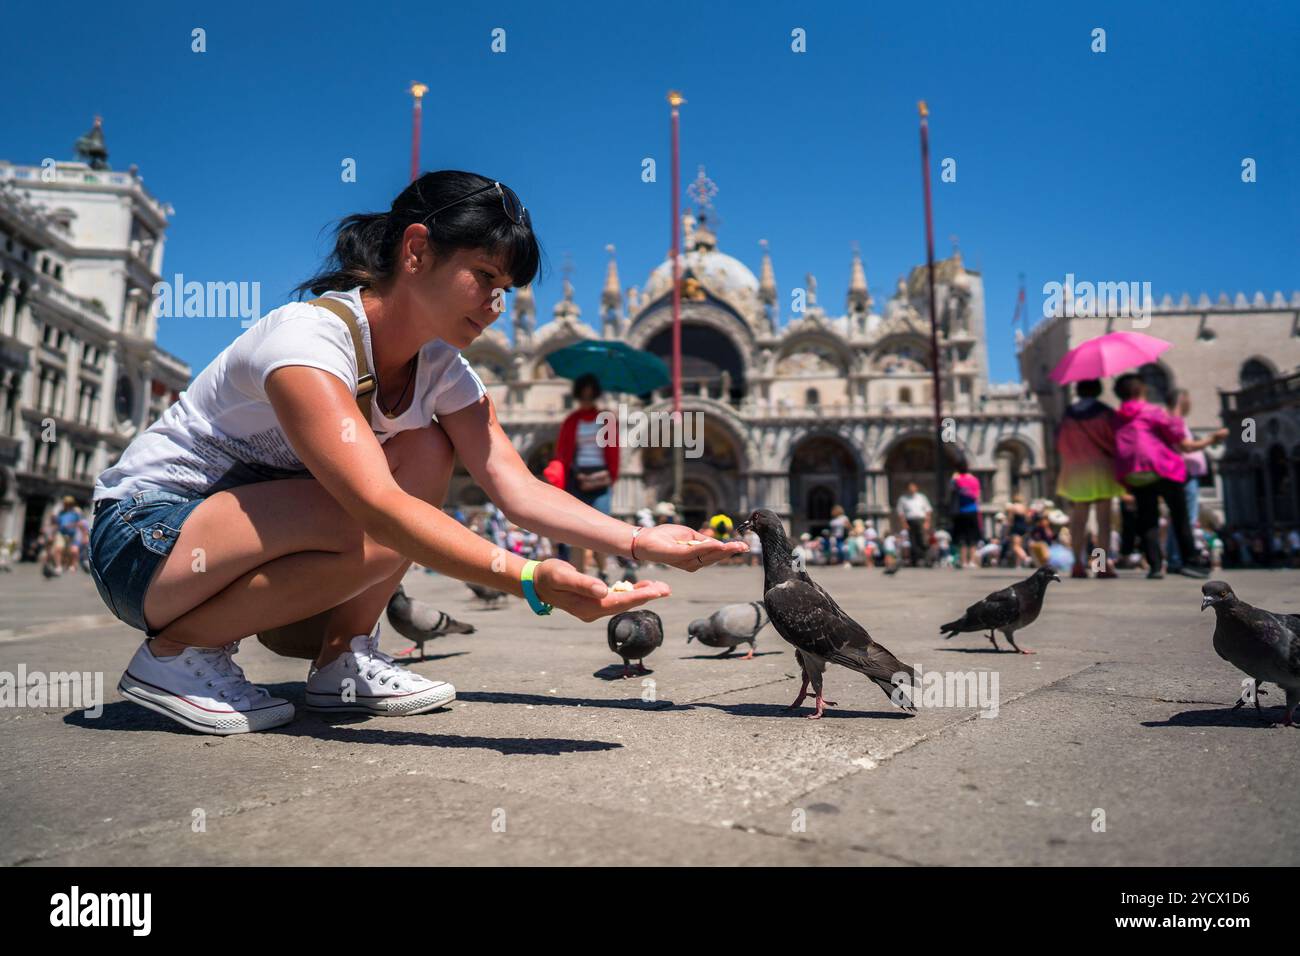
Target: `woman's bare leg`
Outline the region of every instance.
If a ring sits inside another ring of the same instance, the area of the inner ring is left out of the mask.
[[[1069,525],[1071,540],[1071,548],[1074,553],[1076,567],[1087,569],[1088,565],[1088,553],[1086,535],[1087,523],[1091,504],[1087,502],[1072,502]]]
[[[1104,553],[1103,570],[1110,570],[1110,547],[1112,527],[1112,501],[1108,499],[1095,503],[1098,526],[1098,532],[1099,538],[1098,545]]]
[[[313,479],[290,479],[242,486],[214,495],[198,506],[185,523],[175,545],[148,588],[143,609],[147,622],[166,621],[154,645],[159,655],[177,653],[186,645],[217,647],[266,629],[287,624],[336,607],[327,629],[327,644],[345,644],[352,635],[371,630],[392,590],[382,596],[378,593],[409,566],[409,560],[365,535],[357,522]],[[441,504],[450,478],[454,449],[437,424],[397,435],[383,446],[395,479],[404,490],[431,503]],[[196,549],[200,549],[204,564],[197,567]]]

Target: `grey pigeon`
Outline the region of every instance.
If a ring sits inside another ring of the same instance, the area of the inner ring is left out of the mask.
[[[826,706],[836,706],[823,697],[823,673],[829,660],[869,677],[894,703],[912,712],[915,708],[899,686],[905,676],[910,684],[914,678],[914,667],[901,662],[840,608],[831,596],[808,576],[800,561],[797,565],[779,517],[770,510],[758,509],[735,529],[738,535],[753,529],[761,539],[764,568],[764,605],[777,632],[794,647],[803,675],[802,689],[791,707],[797,707],[805,700],[810,682],[815,694],[816,708],[810,719],[820,719]]]
[[[946,640],[958,633],[988,631],[988,637],[996,650],[1000,650],[994,631],[1001,631],[1016,652],[1024,654],[1036,653],[1030,650],[1019,648],[1014,640],[1014,632],[1032,624],[1039,616],[1048,584],[1053,581],[1060,582],[1060,578],[1051,566],[1045,565],[1036,570],[1029,578],[991,594],[967,608],[962,618],[940,626]]]
[[[756,648],[756,635],[771,621],[761,600],[746,603],[730,604],[716,611],[707,618],[693,620],[688,627],[688,644],[694,639],[707,646],[726,648],[719,657],[729,657],[741,643],[749,643],[750,649],[744,660],[752,659]]]
[[[609,620],[607,630],[609,648],[623,659],[624,665],[623,678],[633,676],[630,660],[638,660],[637,673],[647,673],[642,660],[662,644],[664,635],[662,621],[656,612],[643,609],[637,609],[616,614]]]
[[[1272,682],[1285,690],[1286,701],[1283,723],[1291,727],[1294,713],[1300,701],[1300,615],[1268,612],[1238,599],[1229,585],[1221,581],[1209,581],[1202,586],[1202,609],[1214,607],[1216,618],[1213,646],[1217,654],[1256,681],[1256,694],[1266,693],[1258,688],[1265,682]],[[1245,703],[1244,696],[1233,709]],[[1255,705],[1261,709],[1256,695]]]
[[[387,605],[388,620],[395,631],[413,642],[413,646],[397,656],[408,656],[418,649],[422,660],[424,656],[424,644],[428,641],[447,634],[471,634],[475,632],[475,626],[459,622],[445,613],[423,602],[411,599],[400,583]]]
[[[493,606],[503,598],[507,596],[505,592],[471,582],[466,582],[467,587],[471,590],[478,599],[483,601],[488,606]]]

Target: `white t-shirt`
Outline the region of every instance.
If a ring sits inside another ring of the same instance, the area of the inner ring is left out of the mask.
[[[265,392],[265,380],[273,370],[290,365],[310,366],[334,373],[355,395],[357,378],[356,357],[350,332],[343,321],[324,308],[296,301],[268,313],[214,358],[160,418],[128,445],[117,462],[97,477],[92,500],[123,498],[145,490],[163,490],[191,496],[206,496],[234,486],[281,478],[305,478],[311,475],[288,442]],[[382,412],[372,391],[371,428],[381,445],[398,432],[427,426],[435,417],[467,407],[485,394],[485,386],[457,349],[438,339],[420,349],[412,399],[406,411],[391,420]],[[374,368],[370,331],[357,287],[349,291],[326,293],[350,306],[357,318],[370,371]]]
[[[927,496],[918,491],[914,494],[903,494],[898,501],[898,513],[907,521],[923,521],[933,511]]]

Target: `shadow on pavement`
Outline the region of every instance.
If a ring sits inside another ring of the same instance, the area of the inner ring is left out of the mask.
[[[504,704],[522,704],[536,706],[565,706],[641,710],[657,710],[682,709],[669,700],[661,700],[654,702],[644,702],[640,698],[618,699],[577,698],[545,694],[533,694],[477,691],[463,692],[457,691],[458,701]]]
[[[704,654],[683,656],[678,658],[680,660],[726,660],[730,659],[739,660],[745,659],[744,653],[737,651],[730,654]],[[757,658],[767,656],[782,656],[782,651],[765,651],[763,652],[755,652],[753,658]]]
[[[1141,726],[1154,728],[1171,727],[1235,727],[1251,729],[1266,729],[1282,726],[1280,722],[1253,713],[1253,707],[1249,713],[1245,708],[1235,711],[1229,706],[1209,710],[1189,710],[1174,715],[1164,721],[1143,721]],[[1281,708],[1266,708],[1265,712],[1271,709],[1281,710]]]
[[[638,672],[629,677],[624,677],[624,668],[622,664],[612,664],[593,672],[592,676],[605,681],[620,681],[625,679],[633,681],[640,677],[645,677],[653,674],[655,670],[647,667],[644,672]]]

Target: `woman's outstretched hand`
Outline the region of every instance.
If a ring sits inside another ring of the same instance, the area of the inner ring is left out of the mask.
[[[743,541],[724,542],[701,534],[684,525],[663,524],[648,528],[636,537],[636,558],[669,565],[684,571],[694,572],[723,560],[734,554],[747,552],[750,547]]]
[[[551,558],[540,563],[534,574],[535,585],[542,600],[586,622],[634,608],[658,598],[669,596],[671,592],[667,583],[655,581],[640,581],[629,591],[614,591],[598,579],[581,573],[571,565],[559,559]]]

